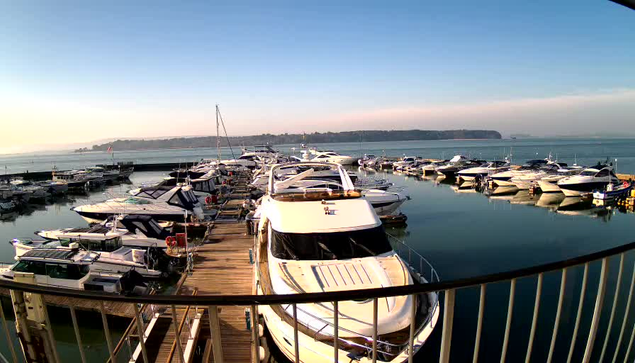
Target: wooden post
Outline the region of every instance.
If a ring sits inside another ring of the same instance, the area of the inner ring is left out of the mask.
[[[212,340],[212,347],[214,359],[214,363],[223,363],[223,356],[221,334],[221,330],[219,321],[218,310],[218,306],[208,306],[208,312],[210,329],[210,333]]]

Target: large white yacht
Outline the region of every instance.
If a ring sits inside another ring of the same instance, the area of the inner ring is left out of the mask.
[[[578,175],[576,175],[561,179],[557,183],[558,186],[567,197],[575,197],[586,193],[590,193],[596,190],[603,190],[610,183],[616,184],[620,181],[615,174],[611,166],[607,166],[597,165],[597,166],[585,169]]]
[[[483,177],[492,174],[496,174],[505,171],[509,170],[511,164],[507,161],[492,161],[482,165],[475,167],[465,169],[458,171],[457,176],[467,181],[471,180],[477,177]]]
[[[191,186],[177,186],[173,187],[166,187],[142,189],[135,195],[122,198],[111,199],[100,203],[75,207],[72,209],[79,214],[90,223],[98,223],[108,218],[109,216],[125,214],[132,215],[145,215],[153,217],[156,221],[173,221],[180,222],[185,220],[186,212],[189,219],[193,218],[204,219],[203,212],[199,201],[193,192]]]
[[[257,240],[257,255],[256,284],[259,294],[289,294],[313,292],[331,292],[427,283],[426,279],[412,270],[393,249],[377,216],[369,202],[357,191],[343,167],[331,163],[331,166],[341,174],[342,191],[293,191],[291,180],[277,184],[275,166],[272,171],[268,191],[259,208],[260,217]],[[378,361],[402,362],[408,359],[408,332],[414,323],[414,349],[418,350],[430,336],[437,322],[440,309],[436,292],[413,296],[387,297],[377,307]],[[342,301],[338,304],[338,361],[372,362],[373,310],[373,299]],[[320,362],[333,360],[334,324],[334,308],[332,303],[297,304],[299,360],[305,362]],[[294,324],[291,305],[261,306],[260,312],[273,339],[285,356],[295,362]],[[304,163],[308,167],[324,167],[323,163]],[[417,312],[415,321],[411,320],[413,306]]]

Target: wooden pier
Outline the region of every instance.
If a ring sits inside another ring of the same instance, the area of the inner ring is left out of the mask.
[[[226,306],[210,309],[217,312],[217,316],[210,319],[208,306],[187,308],[176,306],[174,315],[171,307],[161,307],[153,312],[154,320],[145,327],[145,342],[148,359],[153,362],[180,363],[179,354],[184,354],[183,362],[191,361],[195,347],[204,353],[195,360],[206,362],[222,362],[235,363],[252,362],[252,332],[247,325],[245,307]],[[234,176],[234,187],[231,194],[227,195],[219,207],[219,213],[215,221],[209,223],[202,244],[197,247],[194,256],[193,270],[185,275],[175,293],[182,295],[247,295],[253,293],[253,267],[250,257],[250,251],[254,245],[253,236],[248,234],[246,224],[242,219],[243,214],[242,207],[246,192],[247,175]],[[139,346],[131,361],[142,362],[141,350]],[[129,332],[129,336],[140,337],[132,322]],[[221,334],[213,338],[210,328],[210,324],[219,326],[213,330]],[[176,334],[182,345],[180,350],[176,343]],[[123,344],[125,335],[119,345]]]

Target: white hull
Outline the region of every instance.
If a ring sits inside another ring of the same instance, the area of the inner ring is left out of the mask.
[[[554,193],[563,192],[560,188],[557,184],[557,183],[540,180],[538,183],[542,192],[545,193]]]

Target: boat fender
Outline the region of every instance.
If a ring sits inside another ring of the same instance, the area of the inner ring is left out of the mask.
[[[165,241],[167,246],[171,248],[175,247],[177,243],[176,238],[172,236],[168,236]]]

